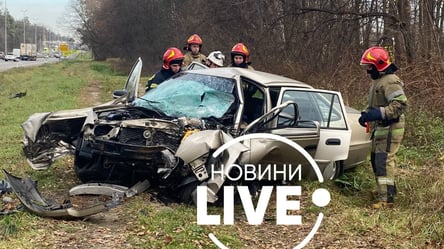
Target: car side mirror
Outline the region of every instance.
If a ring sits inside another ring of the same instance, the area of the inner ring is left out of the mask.
[[[116,99],[128,93],[128,91],[124,89],[120,90],[117,90],[113,91],[113,98]]]

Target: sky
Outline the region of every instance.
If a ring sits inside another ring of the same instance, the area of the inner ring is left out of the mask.
[[[23,20],[25,14],[31,23],[34,24],[35,23],[46,27],[55,33],[61,34],[62,35],[71,36],[72,31],[68,30],[64,25],[69,26],[64,24],[64,16],[66,16],[68,12],[68,8],[73,0],[4,0],[0,0],[0,9],[3,11],[5,7],[5,1],[6,1],[6,6],[11,16],[13,16],[15,20]]]

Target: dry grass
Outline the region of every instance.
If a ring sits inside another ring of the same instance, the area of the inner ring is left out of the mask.
[[[0,217],[0,248],[216,248],[207,236],[210,231],[217,234],[219,239],[232,248],[291,248],[303,239],[311,227],[317,214],[322,211],[325,217],[319,230],[307,248],[444,248],[444,181],[442,177],[444,173],[444,121],[438,118],[418,114],[412,109],[408,116],[408,133],[398,156],[397,180],[399,193],[395,208],[376,211],[370,208],[372,201],[370,192],[375,186],[373,175],[368,164],[362,165],[336,182],[328,182],[321,186],[331,191],[332,200],[328,206],[322,209],[312,205],[310,199],[311,193],[320,186],[314,182],[303,182],[302,207],[300,213],[303,217],[303,226],[275,226],[275,204],[269,207],[264,225],[258,226],[247,225],[241,209],[236,215],[235,226],[200,226],[196,224],[196,208],[177,204],[168,206],[155,200],[155,193],[148,192],[134,198],[125,200],[120,206],[108,212],[82,220],[68,221],[43,218],[24,212]],[[84,94],[94,88],[101,92],[99,98],[108,98],[112,89],[121,88],[123,76],[115,76],[106,64],[94,62],[64,62],[50,67],[10,73],[3,76],[6,80],[1,87],[15,91],[39,83],[39,88],[28,88],[28,98],[17,99],[12,102],[8,97],[11,92],[3,92],[0,101],[4,110],[16,110],[3,119],[1,131],[4,136],[0,141],[0,160],[2,167],[19,176],[29,175],[38,180],[41,191],[46,196],[64,195],[66,190],[78,183],[72,169],[72,159],[68,158],[57,163],[50,170],[36,172],[29,169],[20,150],[21,131],[19,125],[30,113],[46,109],[67,109],[89,105],[93,98],[85,98]],[[73,95],[84,95],[73,102],[56,100],[61,98],[72,99]],[[48,91],[52,84],[57,85],[58,92]],[[213,208],[214,212],[223,213],[222,208]],[[362,101],[350,98],[350,102],[358,103]],[[19,84],[11,79],[22,79]],[[353,96],[351,87],[349,97]],[[50,94],[59,94],[56,98]],[[74,77],[75,82],[68,81]],[[50,85],[49,79],[54,79]]]

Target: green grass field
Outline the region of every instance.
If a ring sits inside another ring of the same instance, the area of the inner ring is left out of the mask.
[[[321,186],[330,190],[333,199],[327,207],[320,209],[310,204],[309,195],[320,186],[315,182],[302,182],[303,190],[301,213],[305,226],[276,226],[273,203],[267,211],[266,222],[261,226],[247,225],[241,210],[237,210],[235,226],[197,226],[195,207],[177,204],[165,205],[154,200],[149,192],[126,200],[111,213],[104,213],[103,217],[117,216],[110,223],[96,224],[93,219],[69,221],[38,217],[25,211],[7,215],[0,216],[0,248],[216,248],[207,236],[211,231],[229,248],[290,248],[292,242],[297,242],[304,237],[320,210],[325,216],[320,229],[306,248],[444,248],[444,121],[430,116],[409,113],[406,138],[398,155],[397,179],[399,192],[394,209],[372,210],[370,191],[375,187],[374,178],[369,165],[365,164],[347,173],[336,182],[327,182]],[[22,131],[20,125],[33,113],[85,107],[89,105],[84,93],[92,85],[100,85],[100,101],[110,100],[113,90],[121,88],[125,83],[126,75],[112,71],[108,64],[80,58],[75,60],[32,68],[17,68],[0,74],[0,167],[19,177],[29,176],[36,181],[43,195],[62,195],[79,182],[75,177],[72,167],[72,158],[61,159],[45,171],[33,171],[27,164],[21,149]],[[210,207],[211,212],[223,214],[223,207]],[[19,98],[10,98],[16,93],[26,91],[26,96]]]

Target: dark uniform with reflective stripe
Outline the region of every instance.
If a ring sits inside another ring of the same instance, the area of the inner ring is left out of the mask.
[[[396,192],[394,173],[395,162],[394,157],[399,148],[400,143],[403,139],[405,120],[404,113],[407,106],[407,98],[403,90],[403,83],[397,75],[393,74],[386,74],[372,81],[369,94],[369,108],[379,108],[381,112],[383,120],[372,122],[372,139],[371,162],[376,178],[378,189],[378,199],[385,202],[392,203]]]
[[[162,68],[161,70],[150,77],[147,82],[146,86],[145,91],[155,88],[164,81],[168,79],[175,74],[171,69],[166,69]]]

